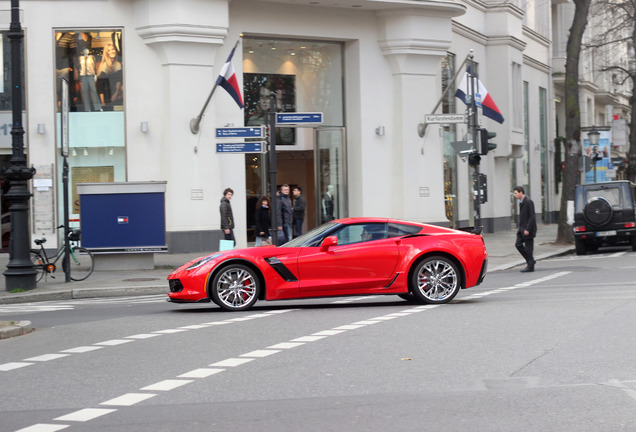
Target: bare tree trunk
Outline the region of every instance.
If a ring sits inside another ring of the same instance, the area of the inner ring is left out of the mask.
[[[632,84],[632,94],[630,98],[630,104],[631,112],[630,116],[629,135],[628,165],[626,171],[627,179],[632,182],[636,182],[636,94],[634,93],[636,90],[636,72],[630,68],[629,72]],[[634,25],[632,29],[631,39],[632,47],[636,47],[636,25]],[[632,12],[635,12],[632,8]]]
[[[565,146],[565,170],[563,178],[563,184],[556,243],[573,242],[573,233],[567,222],[567,211],[568,201],[574,201],[574,189],[579,180],[578,162],[581,154],[579,87],[579,59],[583,34],[587,25],[587,18],[591,0],[574,0],[575,6],[574,17],[568,38],[565,81],[565,100],[566,120],[565,131],[566,135]]]

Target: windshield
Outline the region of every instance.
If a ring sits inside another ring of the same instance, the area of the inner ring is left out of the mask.
[[[279,247],[290,247],[313,246],[319,246],[320,242],[324,237],[324,233],[339,225],[336,223],[328,222],[282,245]]]

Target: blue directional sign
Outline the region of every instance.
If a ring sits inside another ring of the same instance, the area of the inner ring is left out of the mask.
[[[289,112],[285,113],[276,113],[276,124],[282,126],[310,126],[323,123],[323,113],[308,113]]]
[[[216,148],[217,153],[258,153],[262,152],[263,146],[263,142],[245,142],[241,143],[217,143]]]
[[[216,128],[216,138],[262,138],[264,134],[262,125],[257,127],[232,127]]]

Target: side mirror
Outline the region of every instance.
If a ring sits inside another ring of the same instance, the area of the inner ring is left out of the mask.
[[[321,244],[320,249],[321,252],[327,252],[331,246],[337,246],[338,242],[338,240],[336,236],[329,236],[325,238]]]

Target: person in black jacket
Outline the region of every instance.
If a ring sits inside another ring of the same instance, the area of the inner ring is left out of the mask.
[[[302,235],[302,229],[303,223],[305,216],[306,202],[302,194],[302,188],[299,186],[295,186],[293,189],[293,195],[294,197],[292,213],[293,211],[293,222],[297,237]]]
[[[534,238],[536,235],[537,227],[534,203],[525,193],[523,186],[516,186],[513,191],[514,197],[519,200],[520,204],[519,209],[519,220],[515,246],[526,261],[527,265],[521,272],[533,272],[536,261],[534,260],[533,253]]]
[[[289,196],[290,188],[288,184],[285,184],[281,186],[278,196],[278,205],[277,209],[278,215],[278,226],[280,245],[289,242],[292,238],[292,222],[293,218],[292,213],[292,204]]]
[[[269,198],[263,195],[257,202],[255,214],[255,246],[260,246],[264,243],[271,244],[270,235],[271,221],[269,205]]]
[[[230,201],[233,196],[233,190],[230,188],[226,188],[223,193],[223,197],[220,202],[221,231],[223,230],[225,240],[231,240],[236,244],[235,238],[233,232],[234,226],[234,220],[231,206]]]

